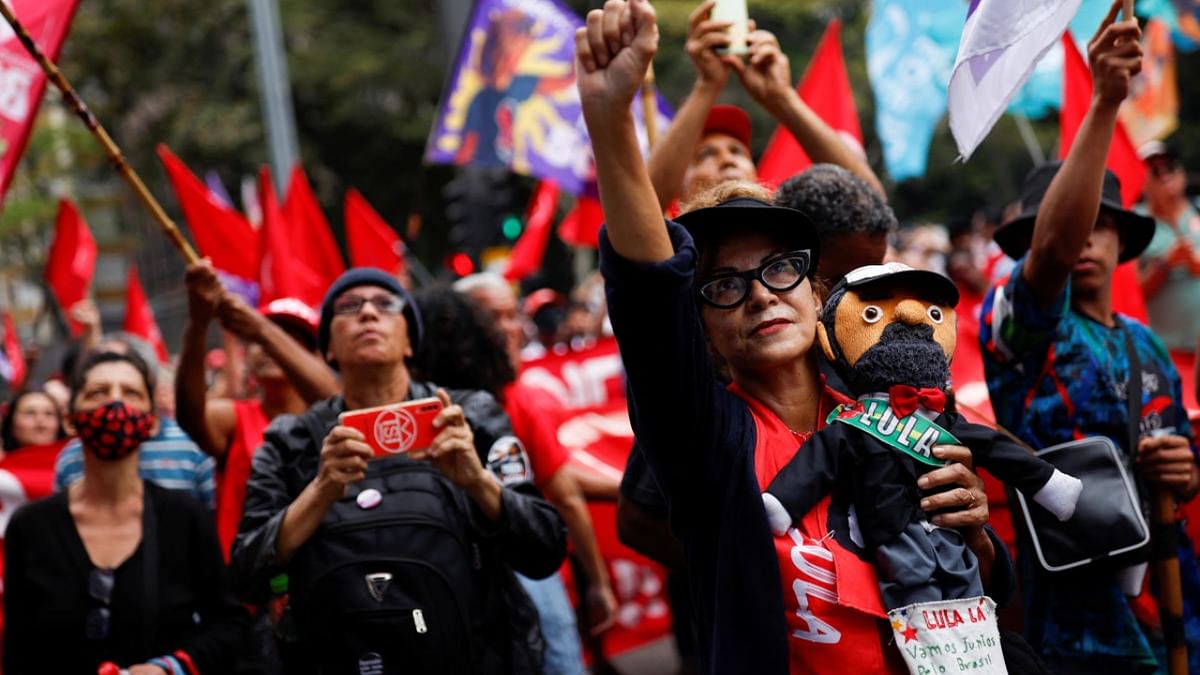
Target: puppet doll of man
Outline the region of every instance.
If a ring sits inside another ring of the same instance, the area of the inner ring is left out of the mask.
[[[943,463],[932,455],[933,445],[962,445],[971,449],[976,467],[984,467],[1065,521],[1072,516],[1082,484],[992,429],[968,422],[947,406],[949,363],[955,349],[957,289],[947,277],[896,263],[854,269],[833,287],[816,328],[822,350],[857,400],[854,405],[840,406],[772,482],[763,496],[771,528],[780,535],[831,491],[850,497],[865,549],[875,556],[883,602],[889,610],[916,604],[983,596],[977,562],[957,531],[931,525],[921,509],[917,478]]]

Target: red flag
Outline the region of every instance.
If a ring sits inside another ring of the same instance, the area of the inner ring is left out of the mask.
[[[350,188],[345,195],[344,214],[347,242],[351,264],[356,267],[376,267],[400,276],[405,272],[404,243],[397,234],[371,206],[362,194],[354,188]]]
[[[816,115],[832,127],[845,142],[859,153],[863,152],[862,132],[844,59],[841,40],[841,20],[836,18],[829,22],[812,60],[797,87],[797,93]],[[811,161],[790,132],[780,124],[774,133],[758,164],[759,179],[763,184],[776,185],[811,165]]]
[[[45,88],[46,78],[42,70],[15,36],[7,24],[3,22],[0,41],[0,61],[3,65],[3,94],[0,98],[0,197],[4,194],[25,148]],[[9,5],[35,42],[52,62],[57,60],[77,6],[77,0],[10,0]]]
[[[259,173],[259,200],[262,213],[261,240],[260,305],[265,305],[275,299],[289,297],[297,298],[314,307],[319,307],[329,284],[311,265],[310,259],[297,255],[292,246],[302,237],[296,235],[297,228],[290,228],[278,204],[269,170],[264,166]]]
[[[209,257],[216,269],[247,280],[257,280],[260,262],[259,237],[254,228],[244,216],[220,199],[175,155],[164,144],[158,144],[157,151],[171,182],[190,230],[202,255]]]
[[[23,383],[26,375],[27,367],[22,348],[11,313],[6,311],[4,315],[4,353],[11,371],[10,384],[10,390],[17,391]]]
[[[331,284],[345,269],[339,248],[302,167],[297,165],[292,172],[282,208],[282,212],[292,234],[291,250],[295,259],[303,261],[313,270],[318,273],[326,285]]]
[[[1090,105],[1092,94],[1092,81],[1089,68],[1069,32],[1063,35],[1064,55],[1064,83],[1063,100],[1060,118],[1060,157],[1065,158]],[[1147,178],[1147,171],[1122,123],[1118,120],[1111,144],[1106,164],[1120,179],[1123,205],[1127,208],[1137,202]],[[1131,316],[1144,323],[1148,322],[1148,316],[1134,260],[1117,267],[1113,281],[1113,310]]]
[[[151,306],[140,282],[136,265],[131,264],[128,268],[125,316],[123,324],[123,330],[144,339],[153,346],[160,361],[164,363],[170,359],[162,336],[160,332]]]
[[[524,279],[541,268],[551,233],[554,216],[557,210],[558,199],[560,190],[555,182],[548,180],[541,180],[538,185],[530,202],[526,216],[526,229],[513,248],[503,275],[507,279],[511,281]]]
[[[599,230],[604,221],[604,216],[601,204],[598,198],[581,195],[577,200],[574,208],[568,213],[559,226],[559,237],[568,244],[575,246],[598,247],[598,238]]]
[[[93,278],[97,249],[95,241],[86,223],[72,202],[63,198],[59,204],[54,236],[48,255],[45,270],[45,279],[62,311],[66,314],[73,305],[86,297]],[[79,324],[68,318],[72,334],[78,335],[83,328]]]
[[[1062,109],[1060,119],[1060,158],[1065,158],[1085,116],[1092,98],[1092,80],[1088,66],[1069,33],[1064,33],[1064,88]],[[1123,204],[1128,208],[1136,203],[1146,182],[1147,170],[1123,124],[1118,120],[1106,164],[1120,179]]]

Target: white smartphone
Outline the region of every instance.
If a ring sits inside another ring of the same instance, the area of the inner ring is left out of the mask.
[[[729,21],[733,23],[729,30],[730,42],[728,48],[719,48],[718,52],[739,55],[745,55],[748,51],[746,39],[748,32],[748,19],[747,0],[717,0],[711,15],[712,20],[721,21]]]

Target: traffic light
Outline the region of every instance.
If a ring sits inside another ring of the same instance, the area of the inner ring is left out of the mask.
[[[448,233],[449,251],[445,259],[446,267],[460,276],[477,268],[481,253],[487,248],[500,244],[509,245],[519,237],[524,226],[519,214],[523,205],[519,199],[516,179],[508,170],[469,166],[458,167],[456,176],[444,185],[442,192],[445,199],[445,216],[450,225]]]

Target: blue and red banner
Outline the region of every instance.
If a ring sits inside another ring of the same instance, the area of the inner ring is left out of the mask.
[[[594,180],[593,158],[581,111],[574,70],[574,33],[584,22],[558,0],[479,0],[466,28],[464,40],[426,148],[425,161],[432,163],[502,167],[517,173],[554,181],[566,192],[582,194]],[[670,119],[670,108],[659,95],[657,129],[665,129]],[[644,148],[643,108],[640,95],[632,103]]]

